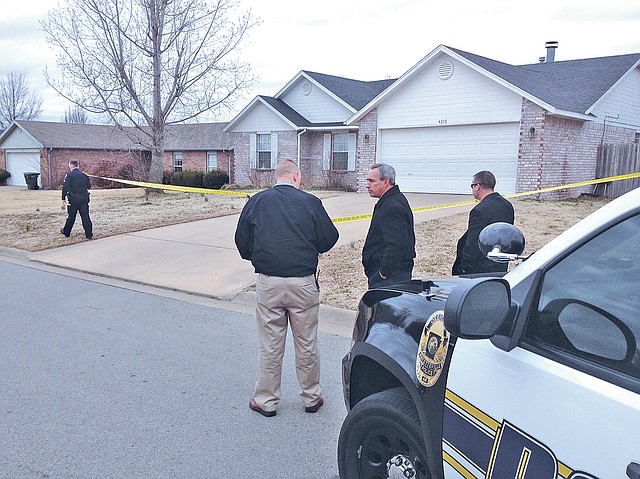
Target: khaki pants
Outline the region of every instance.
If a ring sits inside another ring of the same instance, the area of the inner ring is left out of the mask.
[[[257,377],[254,399],[257,405],[267,411],[275,410],[281,395],[281,374],[288,324],[290,324],[294,342],[296,370],[297,378],[301,389],[300,394],[305,407],[316,405],[322,399],[322,392],[319,384],[320,376],[320,363],[317,346],[317,336],[319,301],[319,291],[314,276],[284,278],[259,274],[256,289],[256,318],[260,347]]]

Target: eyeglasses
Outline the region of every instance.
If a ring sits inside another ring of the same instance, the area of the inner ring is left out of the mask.
[[[482,183],[473,183],[470,185],[472,189],[473,188],[476,186],[482,185]]]

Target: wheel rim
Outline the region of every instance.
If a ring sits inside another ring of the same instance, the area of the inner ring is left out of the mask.
[[[406,436],[406,432],[387,426],[379,426],[373,428],[364,436],[358,449],[358,463],[359,477],[366,479],[426,478],[427,474],[426,461],[421,447],[412,440]],[[388,465],[392,458],[396,460],[396,456],[406,460],[408,465],[396,465],[394,461]],[[405,475],[406,471],[411,475]]]

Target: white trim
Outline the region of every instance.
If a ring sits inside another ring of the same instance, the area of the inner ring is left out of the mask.
[[[251,133],[250,136],[249,158],[250,162],[250,169],[257,169],[257,133]]]
[[[303,78],[309,81],[313,85],[317,87],[328,95],[333,99],[350,111],[355,114],[358,111],[339,97],[335,95],[332,91],[328,89],[308,75],[305,71],[302,70],[296,75],[279,91],[273,96],[277,99],[289,90],[292,85],[297,82],[298,79]]]
[[[323,171],[327,171],[331,169],[331,165],[332,143],[332,134],[328,133],[323,135]]]
[[[591,114],[594,109],[596,109],[600,102],[603,101],[606,96],[612,91],[633,71],[640,66],[640,60],[639,60],[607,90],[593,105],[586,110],[586,114]]]
[[[426,64],[432,61],[438,54],[443,53],[453,58],[506,88],[538,105],[553,114],[564,116],[571,118],[588,120],[594,118],[583,114],[558,109],[496,75],[488,71],[454,51],[443,45],[440,45],[412,67],[393,83],[354,115],[344,122],[348,125],[359,120],[382,102],[386,97],[390,95],[398,88],[399,88]]]
[[[271,133],[271,158],[270,165],[272,169],[275,169],[278,163],[278,137],[277,133]]]
[[[0,135],[0,147],[3,141],[10,136],[13,131],[18,128],[30,138],[36,144],[41,146],[38,148],[45,148],[45,146],[38,140],[30,134],[28,130],[23,127],[19,122],[21,120],[14,120],[10,126]],[[18,151],[17,149],[12,151]]]
[[[348,154],[347,171],[355,171],[356,161],[356,133],[349,133],[348,148]]]
[[[293,123],[287,118],[274,108],[267,102],[262,99],[261,96],[257,96],[237,115],[224,127],[223,132],[227,132],[247,114],[257,103],[261,103],[265,106],[286,123],[293,129],[299,128],[299,126]]]

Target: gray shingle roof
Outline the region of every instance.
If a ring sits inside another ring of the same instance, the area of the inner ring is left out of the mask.
[[[329,90],[357,111],[361,109],[394,82],[396,79],[389,79],[373,81],[362,81],[307,71],[302,71]]]
[[[550,62],[515,66],[493,60],[453,48],[447,47],[475,64],[558,109],[584,114],[627,72],[640,60],[640,53],[576,60]]]
[[[205,123],[187,124],[171,125],[167,127],[165,139],[165,149],[174,151],[181,150],[227,150],[232,148],[233,142],[230,135],[223,132],[226,122],[220,123]]]
[[[138,142],[135,137],[132,138],[128,129],[105,125],[62,123],[19,120],[15,122],[46,148],[100,149],[112,150],[135,149]]]
[[[148,142],[141,133],[135,127],[117,127],[109,125],[82,124],[19,120],[15,122],[46,148],[94,149],[115,150],[144,149],[143,145]],[[186,150],[218,150],[229,149],[232,143],[230,137],[222,131],[226,123],[203,123],[184,125],[167,125],[165,140],[165,149],[169,151]]]

